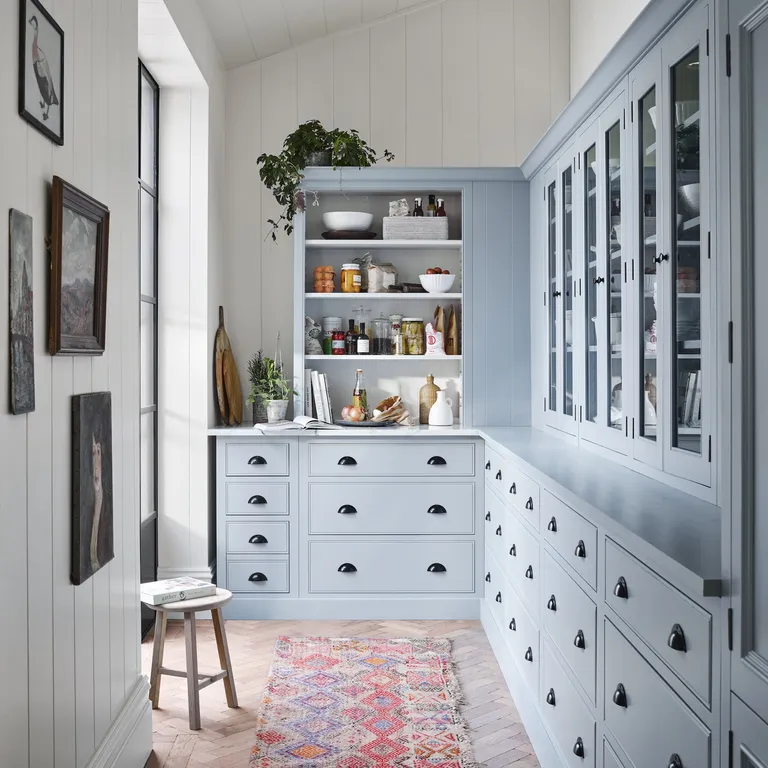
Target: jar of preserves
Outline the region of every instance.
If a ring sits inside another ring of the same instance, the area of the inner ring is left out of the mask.
[[[340,330],[335,330],[332,335],[332,345],[331,354],[336,355],[345,355],[345,333]]]
[[[425,355],[425,328],[423,318],[409,318],[405,317],[402,322],[402,332],[404,337],[405,355]]]
[[[349,263],[342,265],[341,278],[341,291],[345,293],[357,293],[361,292],[362,278],[359,264]]]

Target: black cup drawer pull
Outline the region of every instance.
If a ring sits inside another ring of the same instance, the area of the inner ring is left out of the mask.
[[[431,466],[446,465],[447,463],[443,457],[439,456],[433,456],[428,460],[427,464]]]
[[[351,505],[346,504],[341,506],[338,510],[338,514],[346,515],[350,515],[357,514],[357,509]]]
[[[677,753],[673,753],[670,757],[668,765],[668,768],[684,768],[683,763],[681,759]]]
[[[488,584],[489,583],[491,582],[491,575],[489,571],[486,575],[485,580]]]
[[[495,601],[498,603],[502,603],[502,596],[501,592],[498,592],[495,598]]]
[[[586,558],[586,550],[585,545],[583,540],[579,540],[574,552],[574,555],[579,558]]]
[[[266,575],[260,572],[255,572],[250,575],[248,579],[251,582],[265,582],[269,580]]]
[[[485,516],[485,520],[487,521],[491,521],[491,513],[492,512],[488,511]]]
[[[585,649],[585,637],[583,632],[580,628],[577,633],[574,639],[574,646],[579,649]]]
[[[670,648],[683,653],[687,653],[687,645],[684,632],[680,624],[674,624],[668,638],[667,643]]]
[[[624,577],[620,576],[614,588],[613,593],[615,596],[621,599],[629,599],[627,583]]]
[[[548,531],[553,532],[557,532],[557,522],[555,517],[552,517],[547,526]]]
[[[578,757],[583,759],[585,757],[585,753],[583,741],[581,737],[578,737],[574,745],[573,750],[573,754]]]
[[[254,544],[267,544],[268,542],[267,538],[261,534],[255,534],[249,538],[249,543]]]
[[[502,474],[501,470],[498,470],[495,477],[497,479],[495,480],[501,481],[502,479]]]
[[[619,683],[617,686],[612,698],[614,704],[618,706],[623,708],[627,708],[628,704],[627,699],[626,692],[623,684]]]
[[[546,696],[546,703],[551,706],[556,706],[556,699],[554,689],[550,687],[550,689]]]
[[[525,505],[526,510],[533,510],[534,506],[532,496],[531,498],[530,496]]]
[[[349,563],[344,563],[337,568],[338,572],[343,573],[352,573],[357,572],[357,568],[353,564]]]
[[[485,466],[485,469],[488,471],[492,470],[491,469],[491,463],[492,462],[488,461]]]
[[[448,513],[447,512],[444,506],[440,505],[431,505],[427,511],[429,515],[430,514],[444,515]]]
[[[529,646],[525,653],[525,657],[524,655],[525,660],[529,662],[533,662],[533,655],[532,648]]]
[[[509,555],[513,557],[517,557],[516,549],[516,545],[512,544],[509,550]]]
[[[253,505],[262,505],[267,504],[267,500],[261,495],[257,494],[252,496],[248,499],[248,504]]]
[[[502,536],[502,529],[501,525],[499,525],[496,530],[495,533],[495,535],[500,536]]]
[[[267,460],[263,457],[258,455],[256,456],[252,456],[248,461],[248,465],[267,465]]]
[[[516,495],[517,493],[516,483],[513,482],[511,486],[510,487],[509,493],[513,495]]]
[[[509,623],[509,630],[514,631],[516,631],[516,622],[515,618],[512,618]]]
[[[525,572],[525,578],[530,579],[528,580],[533,580],[534,576],[533,574],[533,570],[531,565],[530,564]]]
[[[433,563],[428,566],[427,571],[431,573],[443,573],[447,571],[446,567],[440,563]]]
[[[557,612],[557,605],[556,598],[553,593],[547,603],[547,609],[553,612]]]
[[[344,456],[338,460],[338,465],[343,466],[353,466],[357,465],[357,461],[352,457],[348,456]]]

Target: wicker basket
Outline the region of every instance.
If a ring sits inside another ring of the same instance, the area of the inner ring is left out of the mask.
[[[383,217],[383,240],[448,240],[448,217],[412,217]]]

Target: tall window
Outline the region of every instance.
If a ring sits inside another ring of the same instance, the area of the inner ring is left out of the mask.
[[[159,90],[157,84],[143,65],[139,61],[139,150],[138,177],[140,265],[140,421],[141,448],[140,452],[141,518],[141,581],[154,581],[157,577],[157,397],[158,390],[157,371],[157,329],[158,315],[157,282],[158,206],[158,144]],[[154,612],[142,609],[142,634],[146,634],[152,625]]]

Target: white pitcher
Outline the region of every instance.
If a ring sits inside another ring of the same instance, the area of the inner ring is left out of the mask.
[[[429,412],[428,422],[430,426],[452,426],[453,422],[452,401],[446,397],[446,393],[443,389],[436,393],[437,397],[436,401],[432,406]]]

